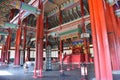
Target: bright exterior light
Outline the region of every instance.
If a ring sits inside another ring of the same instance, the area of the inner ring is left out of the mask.
[[[14,75],[13,74],[7,71],[0,71],[0,76],[10,75]]]

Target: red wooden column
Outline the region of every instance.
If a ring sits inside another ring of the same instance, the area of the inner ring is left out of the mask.
[[[21,38],[21,34],[22,28],[20,26],[19,30],[18,28],[16,34],[16,38],[15,51],[15,56],[14,65],[18,66],[19,64],[20,66],[20,46]]]
[[[29,62],[30,59],[30,47],[27,47],[27,58]]]
[[[84,48],[85,57],[85,61],[86,63],[90,62],[90,58],[89,54],[90,56],[89,47],[89,41],[88,43],[87,38],[82,39],[84,40],[84,46],[85,50]],[[83,0],[80,0],[80,5],[82,17],[82,33],[85,33],[86,32],[85,25],[84,13],[84,9]]]
[[[101,71],[96,73],[96,77],[99,77],[96,79],[101,80],[113,80],[112,75],[112,71],[110,57],[109,47],[107,33],[107,25],[105,17],[105,11],[104,11],[105,9],[103,0],[94,0],[89,1],[93,6],[93,8],[92,9],[94,14],[93,18],[90,19],[94,20],[94,24],[91,25],[96,27],[95,28],[97,41],[97,44],[98,48],[97,50],[94,46],[94,48],[97,52],[98,49],[98,53],[95,53],[96,56],[97,54],[99,61],[98,59],[99,65],[99,71]],[[90,13],[92,14],[91,10]],[[96,64],[95,67],[97,67]],[[91,27],[93,28],[95,27]],[[91,29],[93,30],[95,29]],[[95,37],[94,35],[93,37]]]
[[[112,68],[114,70],[119,70],[120,68],[119,59],[120,61],[119,56],[120,56],[119,53],[118,49],[119,50],[118,48],[119,46],[118,47],[119,43],[119,39],[117,33],[117,28],[116,30],[117,26],[115,18],[114,12],[112,8],[112,6],[110,6],[110,5],[106,3],[106,5],[105,14],[106,12],[105,16],[107,21],[107,25],[108,37],[109,43],[110,47],[109,45],[111,58]]]
[[[114,15],[112,15],[112,18],[114,22],[115,33],[117,38],[116,43],[117,41],[116,45],[117,45],[116,49],[117,47],[117,50],[118,54],[117,52],[118,57],[120,57],[120,53],[119,55],[120,49],[120,17],[118,17]],[[116,3],[116,7],[114,7],[114,10],[111,8],[111,14],[115,14],[115,12],[113,11],[116,9],[120,9],[120,4],[118,3]],[[120,58],[118,58],[119,60],[120,63]],[[120,0],[118,0],[118,1],[119,1]]]
[[[15,47],[15,55],[14,64],[15,66],[19,66],[20,64],[20,50],[21,38],[22,32],[21,19],[20,19],[22,14],[19,12],[18,21],[19,28],[17,29],[16,36],[16,40],[15,44],[16,42]],[[20,0],[21,2],[25,0]],[[21,9],[20,10],[21,12]]]
[[[25,62],[25,56],[26,44],[26,39],[27,29],[25,24],[24,30],[24,34],[23,45],[23,62]]]
[[[63,40],[60,39],[60,53],[61,59],[60,57],[61,61],[60,59],[61,64],[60,67],[60,69],[61,67],[60,72],[63,72],[63,60],[62,62],[63,56],[62,57],[63,53]]]
[[[59,20],[60,30],[62,29],[62,25],[61,27],[62,23],[62,11],[60,7],[59,8]],[[60,56],[62,57],[63,53],[63,40],[60,39],[60,50],[59,48],[60,52]],[[63,68],[62,63],[62,58],[60,58],[61,60],[60,59],[61,64],[61,68],[60,72],[63,72],[62,66]]]
[[[90,13],[90,19],[91,23],[92,35],[93,44],[94,52],[94,60],[95,72],[96,80],[100,80],[100,68],[99,57],[98,52],[99,54],[98,50],[98,46],[97,42],[98,44],[97,40],[96,29],[95,24],[94,13],[93,9],[94,11],[93,6],[92,0],[88,0],[89,7]]]
[[[116,55],[115,53],[117,60],[118,58],[118,62],[116,61],[118,65],[115,66],[118,67],[119,65],[119,68],[115,69],[112,70],[118,70],[116,69],[120,70],[120,62],[119,64],[120,60],[120,53],[119,55],[120,49],[120,21],[116,19],[120,19],[119,18],[115,16],[115,13],[113,7],[110,7],[110,11],[113,25],[114,30],[115,40],[116,43],[114,49],[115,47],[116,53]]]
[[[22,44],[23,51],[23,55],[22,53],[23,57],[23,64],[25,61],[25,55],[26,43],[26,36],[27,28],[26,30],[27,22],[27,17],[25,20],[25,25],[22,29],[21,34],[22,36],[22,30],[23,32],[23,46]],[[20,21],[21,14],[19,14],[19,22],[20,20],[19,26],[21,23],[21,19]],[[24,0],[19,0],[22,2],[24,2]],[[22,27],[21,25],[20,27]],[[21,54],[21,53],[20,52],[20,54]]]
[[[2,45],[1,57],[1,62],[4,62],[5,60],[5,45]]]
[[[10,55],[10,51],[8,50],[10,50],[11,42],[11,31],[12,30],[8,29],[9,35],[7,36],[6,45],[6,58],[9,64]]]
[[[43,42],[44,32],[43,34],[44,25],[43,27],[44,15],[43,8],[43,4],[42,0],[39,0],[39,4],[38,7],[41,11],[41,13],[37,18],[37,22],[36,26],[37,24],[36,28],[37,26],[36,33],[36,59],[35,68],[34,77],[42,77],[43,75],[42,76],[43,66]],[[39,74],[37,76],[36,74],[36,70],[39,70]]]

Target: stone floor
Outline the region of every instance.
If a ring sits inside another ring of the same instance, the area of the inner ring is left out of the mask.
[[[75,65],[75,69],[68,71],[66,71],[66,65],[63,66],[63,68],[65,71],[64,70],[64,75],[62,75],[59,71],[59,70],[58,66],[54,66],[54,69],[51,71],[45,71],[44,69],[43,73],[43,77],[41,78],[34,79],[33,76],[33,67],[30,67],[27,73],[24,73],[23,67],[22,66],[20,67],[13,67],[13,65],[10,65],[6,66],[0,66],[0,80],[80,80],[82,77],[80,71],[81,70],[77,68],[77,65]],[[94,68],[93,64],[89,64],[88,69],[88,76],[89,80],[93,80],[91,79],[95,77],[94,74],[94,70],[93,66]]]
[[[118,71],[114,71],[112,72],[113,74],[113,79],[116,80],[120,80],[120,71],[116,70]]]
[[[34,73],[33,72],[34,66],[30,66],[28,69],[28,72],[25,73],[23,67],[24,66],[17,67],[13,67],[13,64],[9,64],[8,66],[2,65],[0,63],[0,80],[80,80],[82,78],[81,74],[81,70],[78,68],[76,67],[79,65],[74,65],[75,69],[72,69],[69,71],[66,70],[67,65],[64,65],[63,67],[64,71],[64,75],[60,73],[59,69],[60,69],[58,62],[57,64],[53,64],[53,70],[51,71],[47,71],[43,70],[43,77],[41,78],[34,79],[33,76]],[[87,75],[88,80],[95,80],[94,69],[94,64],[89,64],[88,67],[88,77]],[[113,80],[120,80],[120,71],[113,71]]]

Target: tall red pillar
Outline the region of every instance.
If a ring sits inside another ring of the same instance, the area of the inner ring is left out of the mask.
[[[63,53],[63,40],[60,40],[60,55],[64,54]]]
[[[99,57],[98,52],[99,54],[98,50],[98,46],[97,42],[98,44],[97,40],[96,29],[95,24],[94,13],[93,9],[94,11],[93,6],[92,0],[88,0],[89,2],[87,3],[89,3],[90,17],[91,21],[90,19],[91,23],[92,35],[93,40],[92,38],[93,42],[94,54],[94,60],[95,72],[96,80],[100,80],[100,68]]]
[[[84,40],[84,46],[85,50],[84,48],[85,57],[85,61],[86,63],[90,62],[90,55],[89,57],[90,53],[89,46],[89,40],[88,42],[87,38],[82,39]],[[80,5],[82,17],[82,33],[85,33],[86,31],[85,26],[85,22],[84,15],[85,17],[84,13],[84,9],[83,0],[78,0],[80,1]]]
[[[60,59],[61,64],[60,67],[60,69],[61,67],[60,72],[63,73],[63,40],[60,39],[60,53],[61,59],[60,57],[61,61]]]
[[[96,79],[99,80],[113,80],[112,75],[112,70],[111,66],[110,53],[108,40],[107,33],[107,25],[105,17],[105,4],[103,3],[106,3],[102,1],[104,0],[89,0],[90,13],[92,25],[93,35],[93,41],[95,41],[95,43],[93,42],[94,49],[95,53],[94,52],[95,56],[94,60],[95,62],[95,67]]]
[[[115,23],[114,23],[115,33],[115,37],[116,41],[115,39],[116,44],[115,49],[116,50],[116,54],[118,61],[118,65],[116,66],[119,66],[119,69],[116,70],[119,70],[120,70],[120,62],[119,64],[120,60],[120,52],[119,54],[120,50],[120,30],[119,32],[120,28],[120,20],[117,24]],[[113,21],[115,22],[114,20],[115,18],[116,20],[115,15],[113,15],[112,18]],[[113,11],[112,14],[114,14],[114,13]],[[119,24],[119,28],[118,26]],[[115,70],[117,69],[113,69]]]
[[[16,35],[16,39],[15,50],[15,54],[14,65],[19,66],[20,64],[20,48],[21,36],[21,32],[22,28],[20,27],[21,28],[17,29]]]
[[[9,35],[7,36],[6,43],[6,58],[9,64],[10,57],[10,53],[9,49],[10,51],[11,41],[11,31],[12,30],[8,29]]]
[[[118,67],[119,66],[119,68],[115,69],[112,70],[120,70],[120,63],[119,65],[120,60],[119,56],[120,57],[119,51],[120,53],[120,20],[116,15],[115,17],[115,13],[113,7],[110,7],[110,11],[113,25],[114,30],[115,42],[115,47],[114,47],[116,51],[116,54],[114,54],[118,57],[116,57],[118,60],[118,64],[117,62],[118,65],[115,65]],[[111,45],[111,47],[112,47],[112,46]]]
[[[62,11],[60,6],[59,8],[59,20],[60,30],[62,30],[62,25],[61,27],[62,24],[62,20],[63,22],[62,18],[63,20],[62,15]],[[60,39],[60,44],[59,49],[60,51],[59,52],[61,57],[62,57],[63,53],[63,41],[64,40]],[[61,68],[60,72],[63,72],[62,67],[62,59],[63,58],[60,58],[61,60],[60,59],[61,64]]]
[[[18,21],[19,28],[17,29],[16,36],[16,40],[15,44],[16,42],[15,47],[15,53],[14,64],[15,66],[19,66],[20,64],[20,46],[23,47],[19,44],[21,44],[21,38],[22,32],[21,19],[22,14],[19,12]],[[21,2],[25,0],[20,0]],[[21,12],[21,9],[20,10]]]
[[[36,76],[36,72],[33,73],[35,73],[34,76],[35,77],[42,77],[43,75],[42,76],[43,66],[43,39],[44,35],[43,30],[44,32],[43,28],[44,29],[43,23],[44,19],[43,4],[42,0],[39,0],[39,4],[38,7],[41,11],[41,13],[37,18],[37,22],[36,26],[37,24],[36,28],[37,26],[36,33],[36,58],[35,67],[35,72],[36,70],[39,70],[39,74],[37,75]]]
[[[116,18],[112,7],[113,6],[110,6],[107,2],[106,4],[106,8],[105,13],[107,14],[105,14],[107,26],[108,35],[108,39],[109,43],[110,47],[109,45],[111,58],[112,68],[114,70],[120,70],[120,63],[119,65],[120,58],[119,60],[120,55],[118,49],[119,51],[119,40],[117,32],[117,25],[119,24],[115,23],[118,21],[116,20],[117,16]]]

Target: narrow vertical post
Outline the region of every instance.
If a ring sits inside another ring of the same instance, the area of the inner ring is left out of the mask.
[[[30,60],[30,47],[27,47],[27,59]]]
[[[80,5],[82,17],[82,33],[85,33],[86,32],[85,25],[84,13],[84,9],[83,0],[78,0],[80,1]],[[89,61],[89,52],[88,48],[89,50],[88,46],[89,46],[86,38],[82,39],[84,40],[84,46],[85,50],[84,48],[85,58],[85,62],[88,63]]]
[[[63,67],[62,69],[63,65],[63,55],[62,57],[63,53],[63,42],[60,38],[60,50],[61,60],[61,64],[60,68],[61,66],[60,72],[63,72]],[[62,12],[60,6],[59,8],[59,21],[60,29],[61,31],[62,27],[61,24],[62,26],[62,20],[63,22],[62,17]]]
[[[27,30],[26,26],[28,25],[25,25],[24,30],[24,34],[23,47],[23,62],[25,62],[25,56],[26,44],[26,38]]]
[[[63,70],[63,42],[60,38],[60,52],[61,58],[60,63],[61,61],[60,71],[62,74]]]
[[[59,8],[59,24],[61,28],[62,20],[63,22],[62,17],[62,11],[60,7]]]
[[[5,60],[5,45],[2,45],[1,57],[1,61],[4,62]]]

